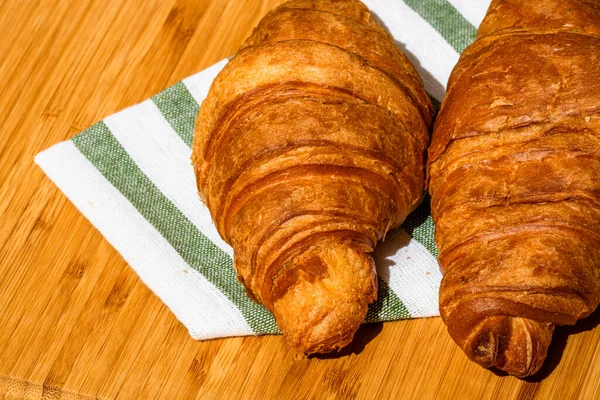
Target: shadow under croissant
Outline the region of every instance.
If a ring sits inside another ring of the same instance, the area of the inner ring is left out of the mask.
[[[337,352],[333,352],[324,354],[314,354],[307,357],[310,359],[335,359],[353,354],[360,354],[365,349],[366,345],[374,339],[383,329],[383,322],[379,322],[375,323],[368,323],[362,324],[355,334],[353,341],[349,345]]]

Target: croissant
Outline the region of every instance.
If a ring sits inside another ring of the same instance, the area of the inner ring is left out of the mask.
[[[566,0],[493,0],[479,29],[476,41],[463,52],[449,79],[447,94],[436,121],[428,158],[428,181],[440,263],[444,276],[440,290],[440,312],[450,335],[470,359],[485,367],[496,367],[518,377],[534,374],[543,364],[556,325],[570,325],[593,312],[600,299],[600,1]]]
[[[197,117],[192,158],[200,196],[209,210],[220,235],[234,249],[234,265],[248,295],[271,310],[281,331],[291,345],[305,353],[327,352],[344,347],[351,341],[377,294],[377,278],[370,252],[389,230],[399,226],[422,199],[425,189],[424,158],[432,122],[432,106],[416,70],[362,3],[356,0],[298,0],[285,3],[265,16],[238,52],[215,79]]]

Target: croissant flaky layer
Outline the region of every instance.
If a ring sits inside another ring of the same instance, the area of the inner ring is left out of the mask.
[[[471,359],[486,367],[495,366],[517,376],[534,374],[542,366],[555,325],[572,324],[594,311],[600,300],[600,38],[600,1],[552,0],[499,0],[493,1],[478,32],[478,39],[464,51],[450,78],[447,94],[435,125],[428,161],[429,186],[441,268],[445,273],[440,292],[440,310],[450,334]]]
[[[290,343],[303,353],[326,352],[346,346],[366,316],[368,305],[376,299],[377,283],[373,260],[369,254],[387,231],[398,226],[422,199],[425,185],[424,160],[432,118],[432,107],[416,71],[391,38],[373,18],[366,7],[357,0],[295,0],[284,4],[267,15],[214,81],[197,119],[193,152],[193,159],[199,192],[210,211],[219,233],[233,247],[235,267],[248,295],[272,311],[281,330]]]

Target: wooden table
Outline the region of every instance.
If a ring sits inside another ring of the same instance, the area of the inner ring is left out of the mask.
[[[9,398],[121,398],[125,399],[254,398],[507,398],[600,398],[600,316],[598,312],[576,327],[558,329],[544,371],[534,379],[522,380],[494,374],[468,361],[449,338],[440,319],[425,319],[363,326],[351,348],[338,355],[307,358],[293,353],[278,335],[197,342],[140,280],[105,240],[33,163],[34,154],[59,141],[65,140],[100,119],[137,102],[235,52],[261,16],[281,0],[43,0],[0,0],[0,395]]]

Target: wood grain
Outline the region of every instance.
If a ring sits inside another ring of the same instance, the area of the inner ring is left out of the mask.
[[[281,1],[157,0],[0,0],[0,397],[9,398],[191,399],[196,398],[458,398],[585,399],[600,398],[600,312],[574,327],[559,329],[542,374],[528,381],[497,375],[469,362],[451,341],[440,319],[427,319],[363,326],[352,346],[339,355],[307,358],[294,354],[278,336],[238,338],[196,343],[165,306],[141,282],[123,260],[32,162],[35,153],[71,136],[100,119],[137,102],[233,53],[264,13]]]

